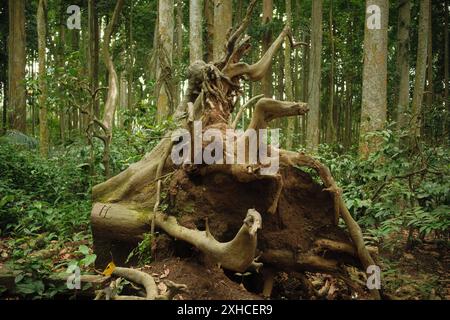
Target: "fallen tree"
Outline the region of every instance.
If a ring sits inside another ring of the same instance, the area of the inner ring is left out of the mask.
[[[345,263],[357,265],[365,269],[374,262],[363,241],[361,230],[348,211],[341,197],[341,192],[327,167],[309,155],[268,147],[269,154],[279,154],[279,172],[272,175],[262,175],[263,163],[225,164],[193,164],[175,165],[170,156],[173,146],[180,142],[172,137],[172,132],[168,132],[154,149],[122,173],[93,188],[94,207],[91,215],[95,249],[101,264],[109,260],[114,247],[122,247],[117,242],[138,241],[143,233],[161,230],[173,238],[187,242],[202,253],[205,261],[211,261],[231,271],[242,272],[248,269],[268,268],[277,271],[315,271],[343,275]],[[259,61],[251,65],[240,61],[250,49],[249,37],[244,34],[257,1],[252,1],[240,26],[229,34],[223,60],[210,63],[198,61],[190,66],[188,72],[188,87],[183,99],[173,115],[178,127],[192,133],[194,121],[202,121],[202,130],[215,129],[223,133],[236,125],[237,119],[231,120],[237,98],[241,93],[241,81],[259,81],[268,70],[272,60],[285,41],[296,47],[289,28],[285,28]],[[307,114],[308,110],[306,103],[279,101],[258,96],[251,121],[246,131],[265,129],[273,119]],[[301,167],[315,169],[324,186],[318,185]],[[345,221],[348,233],[337,226],[340,217]],[[244,134],[235,141],[235,145],[248,137]],[[378,290],[372,290],[373,298],[379,298]],[[256,237],[257,231],[263,222],[263,231]],[[161,211],[161,203],[166,204],[167,210]],[[273,282],[272,273],[265,282]],[[116,252],[113,259],[120,260]],[[253,261],[259,255],[260,262]],[[250,141],[244,140],[247,147]],[[122,256],[128,252],[126,247]]]

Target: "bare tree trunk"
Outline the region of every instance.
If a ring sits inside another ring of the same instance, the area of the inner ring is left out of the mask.
[[[214,38],[214,0],[204,0],[204,4],[205,18],[206,23],[207,39],[206,44],[207,48],[206,59],[207,62],[211,62],[214,60],[213,53],[214,49],[213,48],[213,43],[212,39]]]
[[[294,101],[293,88],[292,76],[291,61],[291,47],[289,41],[285,41],[285,49],[284,51],[285,55],[284,59],[285,73],[285,85],[286,101]],[[289,117],[287,120],[287,127],[286,147],[289,151],[292,149],[294,140],[295,124],[296,117]],[[287,17],[286,25],[291,29],[292,21],[292,4],[291,0],[286,0],[286,19]]]
[[[335,133],[334,118],[335,107],[334,104],[334,98],[335,92],[334,88],[335,84],[334,79],[335,57],[335,50],[333,25],[333,0],[330,0],[329,25],[330,46],[331,50],[329,82],[329,102],[327,115],[328,115],[326,123],[326,139],[327,143],[331,144],[334,142],[336,131]]]
[[[127,71],[127,104],[130,114],[134,114],[133,86],[133,82],[134,76],[133,72],[134,58],[134,50],[133,27],[133,17],[134,1],[132,0],[130,6],[129,30],[128,35],[129,43]],[[132,124],[131,120],[128,124],[128,130],[131,134]]]
[[[444,134],[446,131],[447,135],[450,131],[448,120],[448,115],[450,112],[450,107],[449,94],[448,96],[449,90],[449,58],[450,60],[449,53],[449,12],[448,8],[449,4],[448,0],[445,0],[444,6],[445,4],[444,13],[445,20],[444,43],[445,47],[444,52],[444,80],[445,82],[444,97],[447,113],[447,117],[445,120],[443,125],[444,129]],[[445,132],[445,128],[447,129]]]
[[[319,143],[320,117],[319,119],[320,109],[320,93],[321,71],[322,32],[322,0],[317,0],[312,3],[311,35],[311,48],[309,56],[309,66],[308,89],[308,102],[309,108],[306,143],[307,148],[311,150],[316,150]]]
[[[91,92],[95,92],[99,85],[99,79],[98,75],[99,69],[99,32],[98,19],[96,5],[96,0],[88,0],[89,40],[89,70],[90,88]],[[98,100],[94,99],[92,102],[91,109],[94,115],[98,118],[100,118],[100,110]]]
[[[398,116],[397,123],[397,128],[401,130],[406,128],[407,124],[407,114],[409,107],[409,100],[410,96],[409,91],[409,61],[410,39],[409,30],[410,26],[411,4],[410,0],[406,0],[400,4],[398,19],[397,50],[397,63],[399,78],[399,87],[397,112]]]
[[[80,51],[79,50],[79,46],[80,48],[79,41],[79,31],[76,29],[72,29],[71,32],[71,46],[72,52]],[[71,123],[72,123],[71,129],[74,130],[78,130],[79,128],[79,112],[78,108],[72,107],[71,117],[72,119]]]
[[[426,74],[427,53],[428,45],[429,12],[430,8],[430,0],[422,0],[420,3],[420,12],[418,32],[418,42],[416,66],[414,89],[412,104],[412,111],[411,134],[414,136],[420,136],[420,132],[422,120],[422,106]]]
[[[262,42],[263,52],[266,52],[270,46],[272,42],[272,33],[271,26],[266,26],[271,23],[273,18],[273,0],[263,0],[263,11],[262,24],[265,29]],[[272,97],[272,89],[273,85],[272,80],[272,67],[271,65],[267,72],[264,76],[261,82],[262,88],[262,93],[267,97]]]
[[[9,31],[8,78],[8,103],[13,114],[12,128],[21,132],[26,133],[26,102],[25,79],[26,54],[25,49],[26,44],[25,27],[25,0],[9,0]]]
[[[386,121],[387,107],[387,64],[388,22],[389,6],[387,0],[366,0],[366,11],[372,6],[376,6],[380,11],[375,10],[371,12],[366,12],[364,40],[364,62],[361,115],[360,134],[361,135],[360,148],[361,155],[365,157],[371,152],[377,149],[379,141],[375,139],[365,139],[365,134],[383,129]]]
[[[49,146],[49,137],[47,119],[47,95],[46,72],[46,21],[45,14],[47,6],[46,0],[39,0],[37,15],[38,50],[39,60],[39,88],[40,92],[39,97],[39,131],[40,141],[39,146],[41,156],[46,157],[48,156]]]
[[[433,102],[433,60],[432,31],[432,18],[431,1],[430,4],[429,16],[428,25],[428,34],[427,57],[427,74],[426,97],[426,104],[430,109]]]
[[[227,41],[227,34],[232,26],[232,1],[228,0],[214,0],[214,26],[213,49],[213,57],[215,61],[219,61],[224,53],[225,52],[224,47]]]
[[[58,78],[62,77],[62,73],[64,69],[65,40],[65,27],[64,23],[65,11],[64,1],[60,0],[59,5],[59,10],[58,45],[57,61],[57,65],[59,69],[57,72]],[[65,104],[61,103],[59,107],[59,116],[60,134],[61,144],[65,144],[66,119],[66,115]],[[63,99],[63,91],[61,88],[58,93],[60,99]]]
[[[176,30],[176,45],[175,56],[176,54],[175,60],[179,63],[181,63],[183,58],[183,0],[177,0],[176,5],[176,26],[175,30]],[[170,112],[172,113],[175,107],[179,104],[181,97],[180,98],[181,92],[181,80],[178,76],[174,84],[175,88],[175,94],[171,108]]]
[[[157,107],[157,122],[160,123],[166,119],[173,107],[174,97],[172,74],[173,48],[174,26],[174,0],[159,0],[159,7],[158,11],[159,15],[158,32],[157,59],[157,83],[156,87]]]
[[[102,139],[104,143],[103,158],[103,164],[105,168],[105,175],[108,179],[111,175],[110,164],[109,157],[110,159],[110,146],[112,139],[112,131],[115,113],[118,101],[118,78],[109,49],[112,34],[117,24],[122,8],[124,4],[124,0],[117,0],[115,8],[111,19],[105,30],[103,41],[102,51],[105,65],[108,71],[108,84],[109,86],[104,109],[104,114],[102,122],[102,128],[104,132],[104,135]]]
[[[203,21],[202,12],[203,4],[203,0],[190,0],[190,10],[189,14],[190,20],[190,32],[189,36],[190,42],[190,64],[198,60],[203,60],[203,27],[202,23]]]

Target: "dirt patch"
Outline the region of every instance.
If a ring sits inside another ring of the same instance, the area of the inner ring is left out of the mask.
[[[204,231],[206,217],[209,223],[211,232],[219,241],[228,241],[232,239],[240,227],[248,209],[254,208],[262,214],[263,222],[263,227],[258,236],[258,246],[259,250],[274,249],[288,249],[294,252],[306,252],[311,248],[315,240],[322,238],[350,242],[349,237],[345,231],[335,226],[333,222],[333,203],[329,193],[322,191],[323,187],[315,182],[309,174],[295,168],[283,168],[281,172],[283,179],[283,189],[276,214],[269,214],[266,210],[270,207],[275,185],[269,180],[262,180],[246,183],[240,183],[227,174],[219,173],[204,176],[189,176],[182,170],[177,172],[169,191],[170,206],[169,211],[179,219],[180,224],[190,228],[197,228]]]
[[[177,296],[177,299],[196,300],[248,300],[263,299],[259,296],[251,293],[238,284],[232,281],[224,274],[223,270],[216,267],[208,268],[197,263],[196,261],[177,258],[172,258],[154,262],[150,265],[146,267],[142,270],[157,277],[167,279],[180,284],[186,284],[188,288],[187,292]]]

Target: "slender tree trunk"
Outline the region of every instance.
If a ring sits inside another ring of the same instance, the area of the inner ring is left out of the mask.
[[[214,38],[214,0],[204,0],[206,28],[207,38],[206,45],[207,49],[206,56],[206,62],[210,62],[214,60],[213,51],[214,51],[213,47],[213,43],[212,39]]]
[[[291,47],[289,41],[285,41],[285,49],[284,51],[285,55],[284,59],[285,73],[285,85],[286,101],[294,101],[293,88],[292,76],[291,59]],[[286,147],[289,151],[292,149],[294,140],[295,124],[296,117],[289,117],[287,120],[287,127],[286,136],[287,134],[286,143]],[[292,26],[292,4],[291,0],[286,0],[286,25],[290,27]]]
[[[444,79],[445,83],[444,90],[444,99],[446,107],[447,113],[446,112],[447,117],[443,124],[445,136],[447,136],[450,131],[450,121],[448,120],[448,116],[450,113],[449,89],[449,45],[449,12],[448,8],[449,4],[448,0],[445,0],[444,17],[445,24],[444,39],[444,43],[445,47],[444,52]],[[445,129],[447,125],[447,131]]]
[[[218,61],[224,55],[225,51],[225,45],[227,41],[226,37],[227,37],[228,32],[232,26],[232,0],[215,0],[214,5],[214,26],[213,49],[213,55],[214,61]]]
[[[309,58],[308,97],[309,112],[308,116],[307,135],[306,142],[307,148],[313,151],[316,150],[319,144],[320,112],[320,94],[321,72],[322,30],[322,0],[315,0],[312,4],[311,33],[311,48]]]
[[[429,12],[430,8],[430,0],[422,0],[420,3],[419,23],[418,32],[418,42],[416,66],[414,89],[412,105],[412,113],[411,134],[414,136],[420,136],[420,132],[422,121],[422,106],[426,74],[427,55],[428,45]]]
[[[430,4],[429,16],[428,25],[428,34],[427,57],[427,74],[426,97],[426,104],[429,109],[427,110],[430,110],[433,102],[433,94],[434,96],[433,89],[433,59],[432,32],[433,34],[432,25],[432,18],[431,1]]]
[[[2,129],[3,133],[6,133],[8,126],[7,116],[8,104],[8,68],[5,67],[1,72],[3,81],[2,90],[3,105],[2,118]],[[4,53],[4,65],[6,66],[9,60],[8,45],[8,37],[5,33],[2,38],[4,39],[2,41],[4,46],[2,49]],[[7,0],[4,4],[5,13],[4,11],[3,14],[9,29],[9,10],[8,6],[9,4]]]
[[[114,117],[118,101],[118,78],[110,52],[109,53],[111,37],[116,27],[125,0],[117,0],[115,8],[111,19],[105,30],[103,41],[102,51],[104,62],[108,71],[108,87],[107,98],[105,103],[103,120],[102,121],[102,127],[104,132],[103,143],[104,141],[103,160],[103,164],[105,168],[105,175],[108,179],[111,175],[110,164],[109,157],[110,159],[110,146],[112,139],[112,132],[114,120]]]
[[[327,115],[328,115],[326,123],[326,139],[327,143],[332,144],[334,141],[336,133],[335,131],[334,120],[335,104],[334,106],[335,84],[334,80],[335,74],[334,76],[335,60],[335,50],[333,25],[333,0],[330,0],[329,25],[330,48],[331,48],[329,83],[329,102]]]
[[[190,10],[189,14],[190,20],[190,32],[189,36],[190,44],[190,64],[198,60],[203,60],[203,18],[202,16],[203,0],[190,0]]]
[[[88,0],[89,40],[89,70],[90,88],[91,92],[95,92],[99,85],[99,33],[98,18],[96,6],[96,0]],[[96,117],[100,119],[100,110],[98,100],[93,100],[91,106],[91,110]]]
[[[174,27],[174,0],[159,0],[159,11],[158,36],[157,59],[157,83],[156,87],[157,107],[157,122],[160,123],[167,118],[173,106],[174,100],[174,92],[172,76],[173,47]]]
[[[13,114],[12,128],[21,132],[26,133],[26,102],[25,79],[26,54],[25,49],[26,44],[25,29],[25,0],[9,0],[9,31],[8,78],[8,103]]]
[[[134,113],[133,85],[134,75],[133,69],[134,63],[134,45],[133,30],[134,24],[133,26],[134,16],[134,0],[131,0],[130,7],[129,29],[128,36],[129,42],[129,46],[127,64],[127,100],[128,110],[132,116]],[[132,122],[130,121],[127,128],[130,134],[132,130]]]
[[[46,157],[48,156],[49,146],[49,136],[47,120],[47,95],[46,72],[46,19],[45,15],[47,7],[46,0],[39,0],[37,14],[37,23],[39,66],[39,88],[40,92],[39,97],[39,130],[40,144],[39,142],[41,156]]]
[[[409,33],[411,16],[411,4],[410,0],[406,0],[400,4],[398,19],[398,23],[397,46],[398,50],[397,55],[397,63],[399,78],[399,87],[397,113],[398,115],[397,124],[397,128],[401,130],[407,128],[407,114],[409,110],[409,101],[410,97],[409,90],[409,62],[410,40],[410,35]]]
[[[79,32],[77,29],[73,29],[72,31],[71,29],[71,46],[72,52],[76,52],[80,50],[80,46],[79,42],[80,42],[79,36]],[[75,107],[73,107],[71,116],[72,120],[72,129],[76,131],[77,130],[79,129],[79,122],[81,121],[79,115],[79,110]]]
[[[273,0],[263,0],[263,10],[262,25],[264,29],[265,27],[262,43],[263,51],[265,53],[272,43],[272,32],[271,23],[273,19]],[[262,88],[262,93],[267,97],[272,98],[272,89],[273,85],[272,74],[272,67],[270,67],[264,76],[261,82]]]
[[[383,129],[385,125],[387,114],[387,54],[388,32],[388,21],[389,7],[388,0],[366,0],[366,12],[364,42],[364,62],[361,115],[360,134],[361,135],[360,148],[361,155],[365,157],[371,152],[378,148],[379,141],[376,139],[366,139],[365,134]],[[372,6],[376,6],[380,11],[376,10],[372,11],[367,10]]]
[[[57,74],[60,79],[63,75],[64,65],[65,43],[65,29],[66,27],[64,23],[65,11],[66,9],[64,5],[64,0],[60,0],[59,5],[59,13],[58,40],[58,44],[57,65],[58,69]],[[61,144],[65,145],[66,118],[66,112],[65,108],[66,106],[63,102],[64,97],[62,87],[58,91],[58,95],[61,102],[59,106],[59,116],[60,134]]]
[[[183,58],[183,0],[177,0],[176,5],[176,48],[175,53],[176,57],[175,60],[180,64]],[[174,84],[175,88],[175,95],[173,103],[171,107],[172,108],[170,112],[173,112],[175,107],[178,106],[181,99],[180,95],[181,91],[181,80],[177,77]]]

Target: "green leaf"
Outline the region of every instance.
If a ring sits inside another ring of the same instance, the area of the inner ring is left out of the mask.
[[[85,245],[80,245],[78,251],[85,255],[85,256],[89,254],[89,248]]]
[[[90,254],[86,256],[81,262],[83,265],[87,267],[88,266],[94,263],[96,259],[96,255],[94,254]]]

